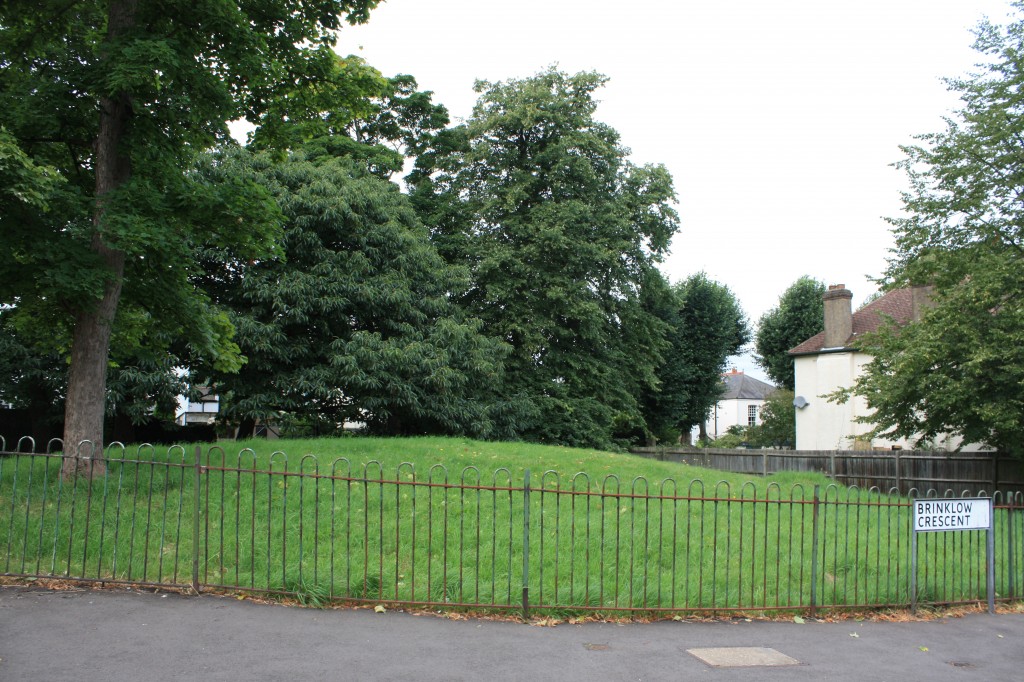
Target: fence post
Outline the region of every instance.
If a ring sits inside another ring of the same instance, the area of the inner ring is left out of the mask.
[[[901,464],[900,457],[901,451],[896,449],[895,454],[895,486],[898,493],[902,493],[901,484]]]
[[[199,552],[200,540],[199,536],[200,524],[200,504],[201,470],[200,462],[201,458],[201,446],[197,445],[195,449],[194,479],[193,494],[194,499],[193,510],[193,545],[192,558],[193,562],[192,571],[192,586],[197,594],[200,592],[199,575]]]
[[[530,499],[530,470],[525,468],[524,477],[524,504],[523,545],[523,574],[522,597],[522,610],[524,620],[529,618],[529,521]]]
[[[1014,515],[1014,506],[1015,496],[1013,492],[1008,492],[1007,496],[1008,500],[1007,519],[1007,566],[1008,588],[1008,597],[1012,600],[1015,596],[1015,581],[1016,577],[1014,573],[1014,525],[1013,521]]]
[[[995,591],[996,587],[995,580],[995,511],[994,498],[989,498],[989,504],[990,514],[989,527],[986,533],[987,540],[986,553],[986,571],[988,612],[995,615]]]
[[[820,485],[815,485],[813,492],[812,515],[812,546],[811,569],[811,577],[810,614],[812,617],[816,615],[817,601],[816,593],[817,585],[818,558],[819,530],[818,517],[819,519],[819,503]]]
[[[762,450],[762,475],[766,478],[768,475],[768,469],[767,450]]]
[[[917,559],[918,533],[913,527],[913,501],[911,501],[911,517],[910,522],[911,526],[910,569],[910,585],[909,589],[910,593],[911,614],[916,616],[917,610]]]
[[[991,494],[994,495],[998,489],[999,481],[999,469],[1000,453],[995,453],[993,460],[993,472]]]

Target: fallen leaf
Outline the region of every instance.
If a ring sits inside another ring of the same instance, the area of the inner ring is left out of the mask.
[[[245,598],[245,596],[243,595],[237,595],[236,599],[239,600],[244,600]]]
[[[918,648],[920,649],[919,650],[923,652],[927,652],[929,650],[928,647],[922,646]]]
[[[386,611],[385,607],[381,605],[378,605],[374,607],[374,611],[377,613],[385,613]]]
[[[794,623],[800,624],[804,624],[805,620],[800,616],[794,616],[793,619]]]
[[[850,633],[850,637],[857,638],[859,638],[859,634],[855,632],[854,633]]]
[[[678,615],[674,615],[673,618],[674,621],[682,621],[683,619],[682,617]]]

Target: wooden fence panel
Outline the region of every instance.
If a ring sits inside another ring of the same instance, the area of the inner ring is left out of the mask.
[[[782,471],[822,473],[845,485],[863,488],[877,487],[885,492],[894,488],[905,494],[913,489],[922,495],[933,489],[940,495],[950,491],[957,495],[1002,492],[1024,492],[1024,461],[997,453],[894,451],[816,451],[673,448],[633,448],[633,454],[665,461],[674,461],[735,473],[765,475]]]

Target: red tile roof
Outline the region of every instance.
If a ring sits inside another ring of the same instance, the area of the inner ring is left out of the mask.
[[[891,320],[899,325],[904,325],[912,321],[913,309],[913,297],[911,288],[905,288],[888,292],[852,315],[852,333],[842,346],[847,349],[854,347],[857,337],[865,333],[876,331],[884,322]],[[789,355],[805,355],[819,353],[824,349],[824,332],[820,332],[788,351]]]

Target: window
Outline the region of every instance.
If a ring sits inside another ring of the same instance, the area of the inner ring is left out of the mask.
[[[755,426],[757,422],[758,405],[748,405],[748,426]]]

